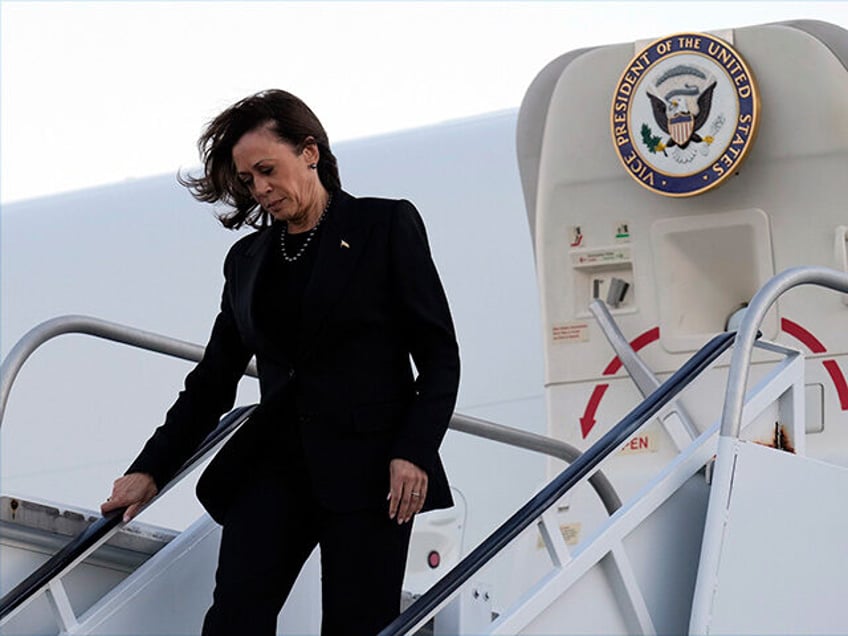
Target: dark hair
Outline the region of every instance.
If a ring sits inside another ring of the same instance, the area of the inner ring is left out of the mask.
[[[190,190],[195,199],[209,203],[221,202],[233,208],[217,216],[226,228],[236,229],[246,224],[253,227],[261,227],[270,223],[270,216],[255,201],[246,187],[238,180],[232,157],[232,148],[244,134],[265,126],[275,133],[281,140],[290,144],[299,152],[313,142],[319,148],[318,175],[323,186],[330,192],[341,187],[336,158],[331,151],[325,130],[313,112],[302,100],[284,90],[272,89],[244,98],[218,115],[209,123],[197,142],[205,173],[199,177],[178,175],[178,181]]]

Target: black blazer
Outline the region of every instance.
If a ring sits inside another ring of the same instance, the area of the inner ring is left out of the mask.
[[[256,355],[262,401],[251,417],[219,452],[197,484],[198,497],[213,517],[220,522],[233,496],[250,475],[253,460],[279,426],[280,405],[287,400],[296,418],[313,492],[327,508],[340,511],[385,506],[389,483],[389,462],[393,457],[409,460],[428,472],[428,489],[424,510],[452,506],[450,491],[438,451],[455,404],[459,378],[458,348],[445,294],[431,257],[423,223],[414,206],[406,201],[354,197],[337,190],[324,226],[317,259],[303,299],[303,333],[296,365],[282,353],[272,336],[259,328],[256,309],[258,280],[270,254],[279,247],[269,227],[252,233],[232,245],[224,264],[225,283],[221,304],[203,359],[187,377],[184,390],[127,472],[148,472],[161,488],[234,403],[236,387],[251,356]],[[418,375],[412,373],[410,355]]]

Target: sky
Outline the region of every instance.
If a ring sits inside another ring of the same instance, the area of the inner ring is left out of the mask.
[[[673,1],[451,2],[278,2],[171,2],[146,0],[142,2],[0,0],[0,202],[5,203],[190,168],[198,164],[196,140],[206,122],[241,97],[271,87],[283,88],[303,98],[321,118],[332,142],[376,135],[519,106],[526,88],[549,60],[576,48],[653,38],[681,31],[703,31],[792,19],[822,19],[848,29],[848,1],[813,2]]]

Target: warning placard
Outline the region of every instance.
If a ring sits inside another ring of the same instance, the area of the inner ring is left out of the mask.
[[[552,326],[552,339],[555,344],[563,344],[585,342],[589,341],[588,323],[584,322],[572,322]]]
[[[573,546],[579,544],[580,533],[582,526],[581,522],[572,522],[574,523],[560,524],[560,531],[567,546]],[[544,540],[540,534],[537,538],[537,549],[541,549],[545,547]]]

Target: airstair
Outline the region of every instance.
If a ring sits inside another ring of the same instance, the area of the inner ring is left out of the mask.
[[[98,512],[8,495],[0,497],[0,634],[198,634],[202,617],[211,600],[220,528],[205,514],[182,532],[139,523],[122,524],[120,510],[101,518]],[[204,355],[202,346],[88,316],[62,316],[38,325],[25,335],[4,359],[0,372],[0,423],[16,377],[30,356],[41,346],[64,334],[81,334],[176,358],[197,361]],[[466,513],[464,496],[454,491],[455,506],[451,510],[431,512],[415,521],[402,605],[408,605],[460,559]],[[456,431],[571,462],[581,453],[567,443],[456,413],[449,424]],[[317,553],[310,557],[281,614],[281,634],[316,634],[320,628],[320,576]],[[227,415],[170,482],[155,498],[151,506],[210,456],[250,415],[254,407],[239,407]],[[610,512],[621,505],[608,481],[599,473],[589,480]],[[256,376],[255,366],[251,362],[245,375]]]
[[[720,333],[587,451],[575,456],[567,468],[405,610],[380,636],[425,632],[443,634],[680,634],[846,633],[848,583],[842,573],[848,550],[845,546],[848,517],[836,505],[848,487],[848,469],[804,457],[804,355],[794,350],[757,339],[760,322],[780,294],[800,284],[816,284],[848,294],[848,275],[823,268],[793,268],[774,278],[753,298],[738,333]],[[160,634],[197,633],[201,609],[210,600],[218,527],[205,516],[176,536],[141,527],[128,534],[118,512],[93,522],[52,557],[31,555],[50,551],[48,538],[60,531],[57,526],[37,528],[49,514],[37,505],[5,498],[22,523],[3,515],[4,594],[0,606],[3,634]],[[636,495],[619,506],[597,467],[656,415],[731,346],[735,338],[723,413],[713,426],[696,437]],[[492,561],[522,546],[522,538],[538,529],[551,563],[547,573],[524,590],[510,605],[496,612],[479,576]],[[557,516],[557,501],[591,476],[611,515],[574,549],[565,544]],[[227,416],[180,472],[190,471],[250,415],[251,407],[242,407]],[[746,394],[748,370],[754,348],[777,358],[766,375]],[[23,562],[44,562],[30,575],[7,591],[8,571],[23,568]],[[307,592],[296,592],[288,604],[312,606]],[[84,515],[67,511],[51,515],[72,524]],[[314,622],[290,627],[307,634],[318,630]],[[771,432],[774,448],[755,442]],[[525,448],[541,442],[524,439]]]
[[[716,336],[677,372],[484,542],[379,636],[413,633],[433,615],[444,611],[460,629],[443,633],[513,634],[844,634],[848,628],[848,583],[845,578],[847,515],[833,506],[848,485],[848,469],[804,457],[804,357],[796,350],[757,340],[764,315],[782,293],[801,284],[815,284],[848,293],[848,275],[823,268],[793,268],[775,277],[755,295],[742,323],[733,352],[723,413],[716,423],[697,438],[589,538],[572,551],[565,545],[553,507],[560,497],[592,471],[731,345],[732,333]],[[499,615],[471,608],[459,613],[455,607],[481,601],[473,592],[476,573],[527,527],[537,524],[551,560],[549,572]],[[780,360],[746,395],[745,390],[753,347],[779,354]],[[773,428],[774,448],[752,440]]]

